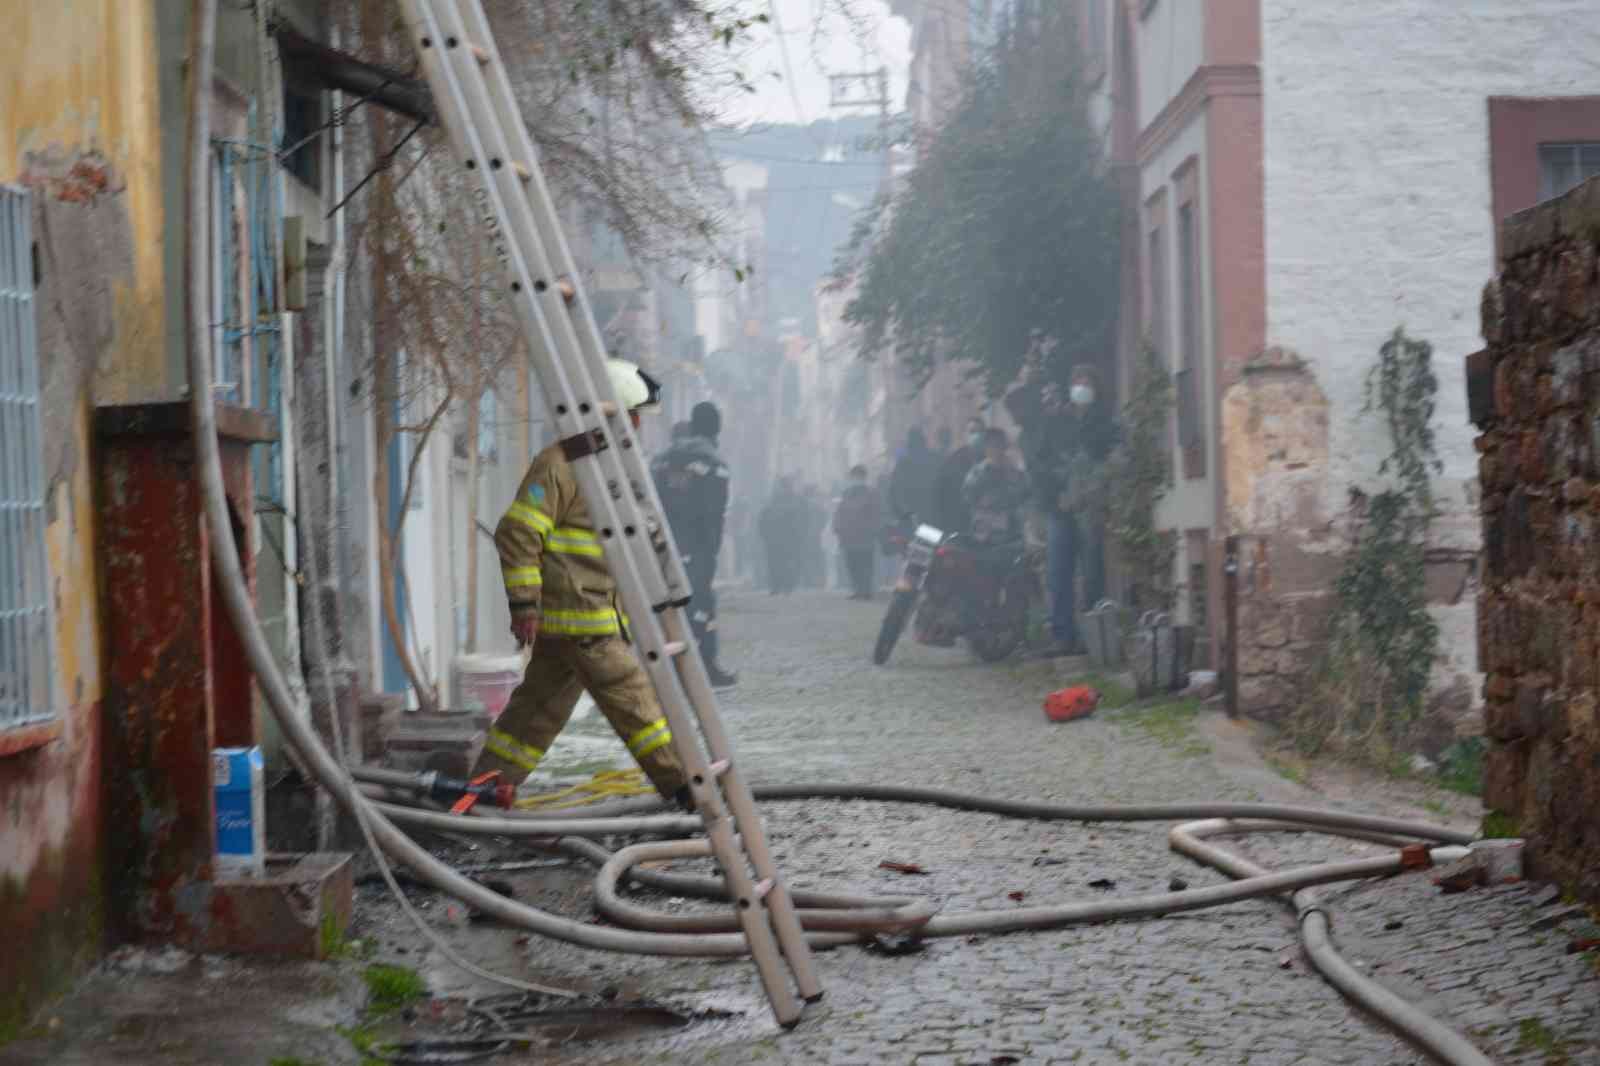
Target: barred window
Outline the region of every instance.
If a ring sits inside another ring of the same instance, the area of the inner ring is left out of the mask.
[[[0,731],[44,722],[54,717],[49,590],[45,545],[45,518],[39,402],[40,386],[34,315],[35,262],[31,232],[30,199],[26,191],[0,185]]]

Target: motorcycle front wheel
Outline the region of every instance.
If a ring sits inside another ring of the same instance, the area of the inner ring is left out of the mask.
[[[897,590],[894,594],[880,628],[873,654],[874,665],[883,665],[889,658],[911,615],[918,593],[913,590]]]

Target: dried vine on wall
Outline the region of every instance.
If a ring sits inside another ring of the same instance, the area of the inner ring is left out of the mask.
[[[1421,717],[1439,641],[1438,626],[1427,608],[1425,558],[1429,525],[1434,515],[1432,478],[1441,471],[1432,426],[1438,383],[1432,368],[1432,345],[1395,329],[1366,378],[1364,413],[1381,415],[1390,434],[1391,450],[1377,470],[1387,487],[1373,494],[1351,487],[1352,543],[1334,587],[1335,601],[1327,653],[1299,717],[1299,735],[1307,749],[1334,748],[1387,763],[1399,752]]]

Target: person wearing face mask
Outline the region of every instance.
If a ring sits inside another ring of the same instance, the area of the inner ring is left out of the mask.
[[[1104,463],[1117,442],[1117,430],[1098,387],[1098,376],[1093,366],[1082,364],[1073,367],[1065,394],[1053,385],[1039,385],[1037,367],[1030,367],[1019,386],[1006,397],[1007,407],[1023,428],[1025,453],[1035,505],[1047,523],[1049,548],[1046,579],[1051,607],[1051,645],[1042,650],[1045,656],[1081,654],[1082,646],[1077,624],[1077,576],[1083,574],[1083,602],[1091,606],[1104,596],[1103,527],[1100,478]]]
[[[971,516],[964,492],[964,487],[967,476],[974,466],[983,459],[986,427],[982,419],[973,416],[967,423],[965,440],[962,446],[949,453],[941,463],[937,488],[937,507],[934,521],[945,533],[964,533],[970,529]]]

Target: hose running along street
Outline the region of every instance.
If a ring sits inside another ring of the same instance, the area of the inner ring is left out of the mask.
[[[709,849],[702,840],[655,842],[609,852],[576,833],[686,832],[698,828],[698,819],[644,815],[627,820],[598,819],[595,810],[457,817],[371,801],[298,712],[254,609],[233,536],[221,467],[206,316],[201,299],[207,211],[210,94],[204,78],[191,78],[186,272],[190,401],[197,469],[217,586],[270,711],[300,763],[367,832],[378,849],[421,881],[506,924],[585,947],[622,952],[691,957],[731,957],[746,954],[745,940],[725,917],[655,915],[617,899],[616,886],[623,876],[685,894],[723,896],[721,881],[632,868],[647,858],[703,857]],[[1172,830],[1173,846],[1238,878],[1237,882],[1188,892],[936,917],[925,902],[907,898],[794,893],[815,943],[830,947],[888,931],[930,936],[994,933],[1157,915],[1293,891],[1303,939],[1317,966],[1336,985],[1446,1063],[1479,1066],[1488,1061],[1461,1037],[1364,978],[1337,957],[1327,938],[1327,918],[1309,891],[1313,885],[1389,874],[1406,865],[1398,854],[1270,873],[1203,841],[1218,832],[1284,828],[1460,845],[1470,841],[1470,834],[1398,820],[1280,805],[1205,803],[1100,808],[999,800],[933,789],[830,784],[781,786],[754,790],[758,800],[839,798],[934,804],[1007,816],[1088,822],[1212,819]],[[438,860],[396,826],[394,818],[432,826],[442,817],[452,831],[560,837],[561,849],[602,863],[596,897],[613,921],[646,929],[597,927],[509,900]],[[215,44],[215,0],[196,0],[191,71],[211,70]],[[659,805],[605,804],[607,814],[622,807],[631,815]]]

